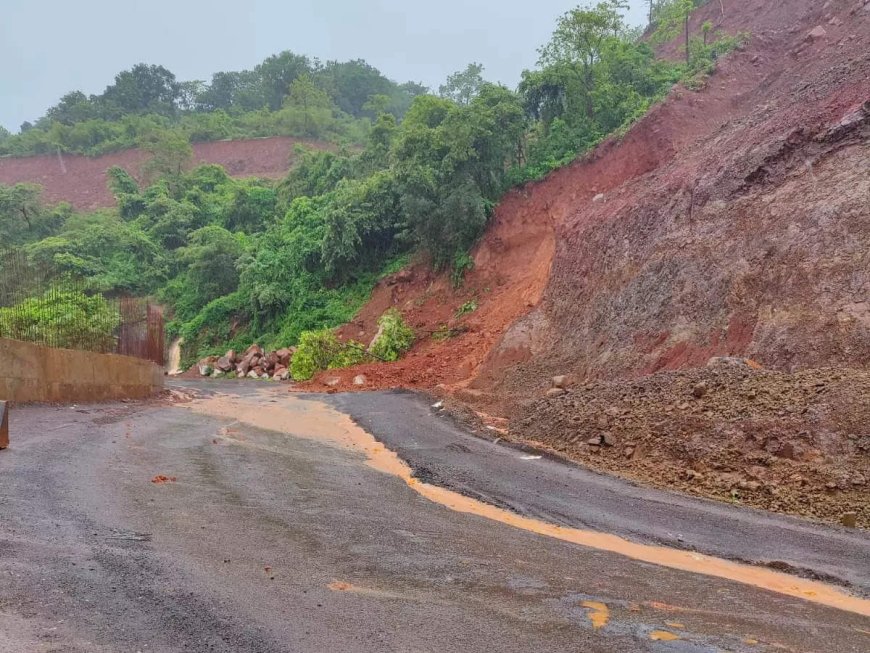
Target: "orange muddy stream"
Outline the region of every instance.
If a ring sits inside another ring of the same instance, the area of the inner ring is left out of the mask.
[[[282,398],[280,403],[264,403],[256,399],[227,395],[218,395],[196,399],[191,403],[177,405],[198,413],[235,420],[255,427],[322,442],[361,452],[366,455],[368,465],[377,470],[400,478],[413,490],[428,499],[457,512],[479,516],[519,529],[587,547],[619,554],[633,559],[683,571],[725,579],[870,617],[870,601],[852,596],[833,586],[758,567],[742,564],[692,552],[632,542],[613,534],[563,527],[516,514],[442,488],[423,483],[414,478],[410,467],[345,415],[322,403],[310,399]],[[586,606],[606,624],[606,616],[592,606]],[[247,446],[254,446],[225,436],[234,442]]]

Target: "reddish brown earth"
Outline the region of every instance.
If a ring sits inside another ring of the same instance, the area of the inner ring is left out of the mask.
[[[694,25],[709,19],[729,33],[750,32],[748,46],[726,58],[699,91],[678,88],[619,140],[610,140],[580,161],[505,197],[474,256],[476,268],[458,292],[420,265],[381,283],[367,306],[342,334],[366,342],[375,334],[377,317],[389,306],[398,307],[418,332],[419,342],[402,361],[323,373],[311,387],[339,378],[337,389],[354,389],[352,379],[361,372],[368,378],[364,389],[403,386],[436,389],[494,415],[514,418],[510,437],[541,440],[538,430],[525,430],[519,416],[554,427],[546,444],[595,466],[605,458],[575,454],[569,445],[574,432],[548,420],[549,406],[560,399],[543,397],[554,375],[567,374],[592,387],[609,379],[627,383],[654,374],[650,394],[666,425],[682,425],[663,408],[670,403],[668,371],[703,367],[713,356],[746,356],[792,380],[817,368],[863,372],[870,366],[870,3],[754,0],[740,3],[708,3],[697,12]],[[844,445],[821,447],[812,488],[825,478],[825,465],[856,467],[852,455],[866,462],[867,452],[848,448],[845,428],[826,422],[825,437]],[[781,493],[798,487],[795,501],[755,503],[829,519],[857,493],[866,522],[866,492],[853,488],[823,514],[803,509],[810,497],[787,475],[775,479]],[[648,448],[659,452],[663,473],[640,475],[654,483],[673,485],[694,462],[674,452],[675,440],[651,439]],[[803,419],[784,420],[779,438],[793,446],[808,439]],[[838,405],[838,410],[864,411],[870,402],[865,383]],[[456,319],[456,309],[475,298],[478,310]],[[430,336],[447,325],[455,335],[441,341]],[[824,396],[811,406],[824,413],[832,407]],[[736,460],[734,482],[747,482]],[[808,406],[797,402],[776,409],[786,411]],[[824,489],[829,496],[848,491],[838,487]],[[624,458],[600,467],[615,471]],[[713,436],[710,424],[696,432]],[[808,36],[819,25],[825,36]],[[708,495],[732,490],[715,486]],[[773,380],[762,373],[761,386]]]
[[[44,199],[50,203],[68,202],[80,211],[113,206],[115,202],[107,187],[106,172],[111,166],[120,166],[138,178],[142,165],[150,156],[137,148],[95,157],[76,155],[52,155],[16,158],[0,158],[0,184],[8,185],[21,182],[37,183],[44,187]],[[277,178],[283,176],[291,166],[297,144],[318,148],[324,147],[323,143],[285,137],[246,140],[193,143],[194,163],[209,163],[222,165],[231,176]]]

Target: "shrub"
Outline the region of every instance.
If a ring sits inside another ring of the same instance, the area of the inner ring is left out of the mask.
[[[399,311],[393,308],[384,313],[378,321],[379,333],[372,345],[370,351],[375,357],[387,361],[395,361],[410,348],[414,341],[414,332],[404,321]]]
[[[451,282],[454,289],[458,289],[463,285],[466,274],[470,272],[474,269],[474,260],[466,250],[455,255],[451,272]]]
[[[293,357],[291,365],[291,374],[294,380],[300,381],[309,380],[319,371],[327,369],[336,357],[341,347],[341,343],[333,330],[329,329],[303,332],[300,336],[296,352]]]
[[[329,369],[336,369],[349,367],[370,361],[371,357],[362,344],[352,340],[346,343],[342,343],[340,349],[329,365]]]
[[[37,342],[56,347],[97,351],[112,351],[114,347],[114,332],[120,322],[120,316],[101,295],[90,296],[80,291],[50,291],[41,296],[28,299],[10,308],[0,310],[0,337]]]
[[[291,363],[291,374],[294,380],[302,381],[311,379],[317,372],[328,369],[335,369],[348,367],[365,362],[371,358],[361,343],[353,341],[345,343],[341,342],[334,331],[329,328],[317,331],[305,331],[300,336],[298,346]]]

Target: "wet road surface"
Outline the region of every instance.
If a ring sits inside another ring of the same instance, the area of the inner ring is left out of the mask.
[[[203,397],[188,404],[18,408],[11,413],[12,448],[0,454],[0,642],[1,651],[242,651],[562,651],[605,652],[664,651],[866,651],[870,646],[870,617],[728,580],[677,570],[542,535],[443,506],[414,491],[405,480],[372,467],[370,458],[377,449],[343,437],[353,430],[349,414],[417,468],[427,467],[439,482],[459,483],[469,492],[552,520],[558,511],[566,524],[576,518],[563,493],[545,485],[530,494],[526,475],[506,460],[484,458],[468,468],[462,460],[478,458],[477,445],[490,447],[429,412],[425,400],[391,393],[294,399],[281,386],[229,383],[206,386],[238,397]],[[856,553],[826,561],[830,569],[860,585],[866,580],[868,541],[864,535],[831,529],[831,538],[845,537]],[[809,566],[816,565],[825,530],[786,520],[797,538],[807,538]],[[593,516],[576,525],[602,529],[611,520],[596,499]],[[658,541],[667,538],[635,525],[632,539]],[[701,532],[685,530],[699,548],[712,548]],[[503,475],[517,487],[494,483]],[[790,556],[801,552],[801,543],[791,545]],[[403,431],[383,426],[392,418]],[[551,462],[523,459],[529,466]],[[513,461],[518,451],[503,449]]]

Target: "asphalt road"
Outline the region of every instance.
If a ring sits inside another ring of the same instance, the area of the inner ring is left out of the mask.
[[[478,440],[429,412],[425,402],[408,395],[376,394],[290,400],[284,387],[225,384],[213,387],[240,395],[224,402],[251,416],[260,411],[279,418],[270,431],[234,417],[195,413],[208,399],[178,406],[147,404],[18,408],[11,412],[12,447],[0,454],[0,650],[76,652],[222,651],[268,653],[274,651],[524,651],[637,652],[789,651],[862,652],[870,648],[870,618],[727,580],[675,570],[539,535],[430,502],[398,478],[369,467],[366,454],[311,435],[346,429],[344,416],[323,406],[324,401],[345,411],[438,482],[457,483],[469,492],[547,518],[576,519],[566,505],[584,501],[584,493],[565,500],[577,470],[545,461],[521,460],[523,467],[506,467],[519,453],[487,454],[469,468],[460,461],[479,457],[477,446],[502,449]],[[853,536],[859,557],[851,566],[839,558],[829,567],[857,582],[866,574],[867,539],[831,528],[830,537]],[[785,522],[817,552],[823,529]],[[615,519],[598,506],[581,523],[603,529]],[[529,484],[527,467],[540,478],[573,470],[556,486]],[[664,538],[635,526],[636,537]],[[626,485],[612,491],[631,495],[638,490]],[[159,474],[176,481],[152,483]],[[701,536],[686,528],[683,539]]]
[[[432,402],[410,392],[381,392],[374,397],[366,393],[315,396],[349,415],[363,428],[409,463],[418,476],[430,482],[517,512],[557,524],[618,534],[640,542],[658,543],[779,569],[791,569],[797,574],[847,585],[863,595],[870,595],[870,536],[852,529],[820,526],[803,520],[647,488],[554,459],[525,456],[514,449],[472,436],[445,416],[433,418]]]

